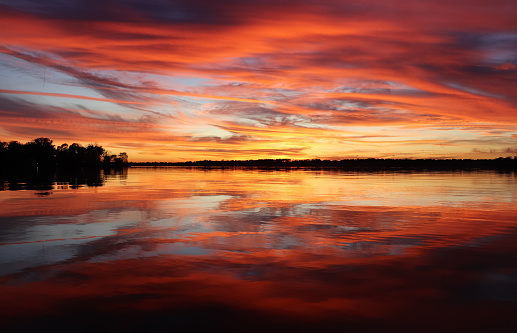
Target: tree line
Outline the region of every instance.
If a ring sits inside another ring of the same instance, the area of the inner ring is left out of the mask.
[[[297,168],[320,169],[336,169],[356,171],[369,170],[373,171],[380,170],[474,170],[478,169],[487,170],[517,170],[517,157],[500,157],[493,159],[419,159],[365,158],[335,160],[315,159],[296,160],[286,159],[268,159],[246,160],[222,160],[218,161],[210,160],[179,162],[172,163],[168,162],[155,162],[131,163],[132,166],[173,166],[215,168],[227,168],[236,167],[270,169],[286,169]]]
[[[23,144],[17,141],[4,142],[0,140],[0,167],[12,169],[17,168],[39,168],[44,169],[57,168],[93,168],[119,166],[123,166],[128,164],[128,157],[127,153],[123,152],[117,155],[112,155],[100,145],[96,144],[91,144],[85,147],[77,143],[73,143],[69,145],[65,143],[56,147],[51,139],[44,137],[40,137]]]

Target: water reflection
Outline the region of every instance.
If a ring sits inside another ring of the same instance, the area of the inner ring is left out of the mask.
[[[272,329],[322,331],[344,327],[358,331],[396,330],[409,331],[503,331],[515,327],[517,304],[517,182],[514,173],[500,174],[489,172],[450,173],[353,173],[299,170],[288,171],[169,169],[133,169],[125,174],[102,176],[103,186],[65,187],[54,178],[51,187],[52,195],[34,195],[42,190],[0,191],[0,269],[2,285],[0,289],[0,315],[8,327],[29,331],[48,325],[54,330],[66,330],[71,323],[85,330],[187,330],[195,328],[214,328],[241,331]]]
[[[18,172],[0,170],[0,191],[5,190],[17,191],[18,190],[25,190],[42,191],[34,193],[37,195],[46,195],[51,194],[50,190],[57,189],[79,188],[85,186],[103,186],[106,179],[119,178],[127,178],[127,168],[123,168],[113,169],[104,169],[89,171],[80,169],[68,171],[60,170],[30,170],[32,171],[22,170]]]

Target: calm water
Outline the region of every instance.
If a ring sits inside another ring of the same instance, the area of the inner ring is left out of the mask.
[[[35,332],[100,332],[173,332],[203,329],[240,332],[289,331],[367,332],[390,331],[424,332],[514,332],[517,325],[517,179],[513,173],[477,172],[438,173],[360,173],[300,170],[284,171],[184,169],[178,168],[132,168],[125,173],[97,178],[94,182],[65,180],[40,184],[0,182],[0,260],[0,330]]]

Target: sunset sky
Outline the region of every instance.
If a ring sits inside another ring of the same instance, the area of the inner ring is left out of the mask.
[[[127,151],[130,161],[179,161],[204,159],[311,158],[334,159],[364,157],[389,158],[491,158],[517,155],[517,0],[253,0],[178,0],[81,0],[75,1],[53,0],[0,0],[0,141],[28,141],[41,136],[52,138],[55,143],[97,143],[115,153]]]

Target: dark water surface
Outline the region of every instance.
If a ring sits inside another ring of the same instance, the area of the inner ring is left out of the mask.
[[[106,177],[101,174],[95,182],[52,181],[41,187],[21,183],[5,182],[0,187],[0,332],[186,332],[200,329],[239,332],[369,332],[390,331],[413,332],[515,332],[517,327],[517,177],[512,173],[480,172],[433,173],[363,173],[300,170],[282,171],[131,168],[127,173]]]

